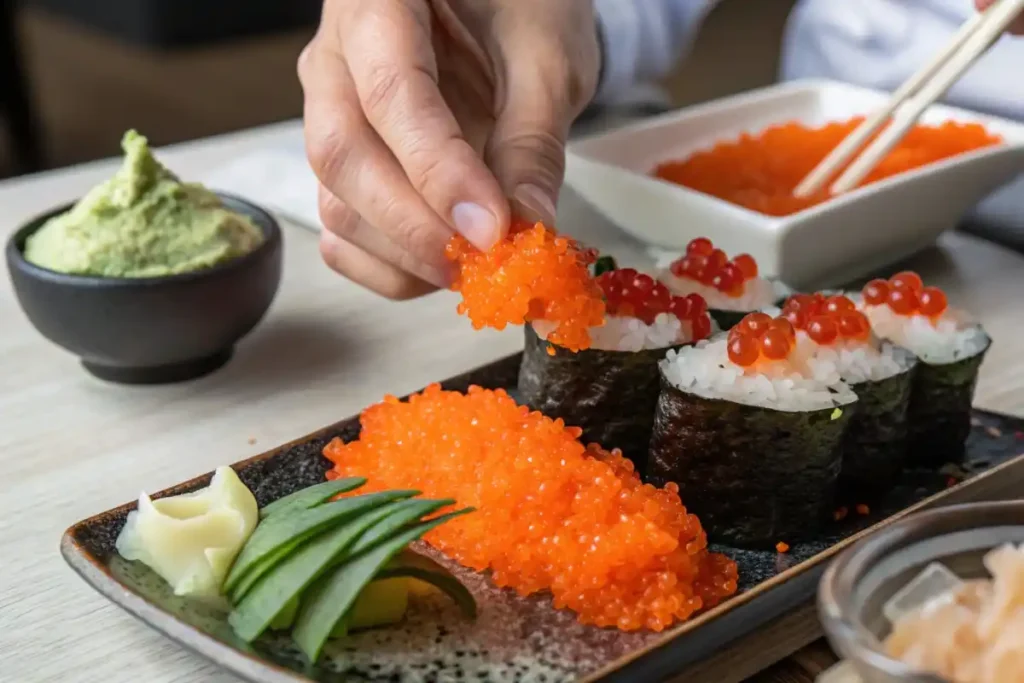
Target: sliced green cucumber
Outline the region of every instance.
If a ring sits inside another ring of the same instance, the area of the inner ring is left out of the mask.
[[[300,604],[299,598],[292,598],[286,605],[274,618],[268,626],[268,630],[287,630],[292,626]]]
[[[421,504],[420,513],[414,517],[402,518],[396,515],[388,518],[366,531],[353,545],[348,554],[352,557],[359,555],[371,549],[380,543],[386,541],[411,522],[455,503],[454,499],[445,499],[443,500],[418,500]]]
[[[431,584],[449,596],[463,612],[467,616],[472,619],[477,616],[477,604],[471,592],[443,566],[429,558],[406,550],[399,557],[397,562],[382,570],[376,575],[375,580],[404,577],[418,580]]]
[[[303,489],[275,501],[262,508],[259,513],[261,519],[293,509],[307,509],[325,502],[337,495],[357,489],[364,485],[367,479],[359,477],[352,477],[328,481]]]
[[[344,636],[347,632],[380,627],[399,623],[405,615],[409,601],[409,580],[405,578],[394,578],[380,579],[376,578],[365,586],[356,599],[346,619],[347,623],[341,623],[338,636]],[[330,637],[336,637],[333,631]]]
[[[229,616],[229,622],[240,637],[250,642],[260,635],[285,608],[290,600],[298,599],[304,590],[331,565],[353,556],[350,547],[354,547],[355,541],[369,529],[392,525],[395,518],[403,526],[448,504],[448,501],[430,501],[417,499],[397,501],[385,504],[315,537],[287,556],[255,585],[238,604]]]
[[[292,638],[312,663],[318,659],[326,641],[349,611],[356,598],[362,590],[388,562],[411,542],[419,538],[431,529],[457,516],[472,511],[465,509],[440,516],[405,529],[383,542],[375,545],[368,551],[334,570],[313,586],[303,600],[292,631]],[[372,536],[375,529],[369,529],[364,536]]]
[[[256,639],[285,609],[290,601],[298,599],[304,590],[335,561],[345,555],[344,551],[366,530],[392,515],[406,516],[409,509],[419,501],[394,501],[369,511],[314,538],[287,556],[252,588],[229,615],[229,622],[237,635],[248,642]]]
[[[608,272],[616,270],[617,266],[615,259],[610,256],[606,255],[598,258],[595,262],[593,268],[595,278],[596,277]]]
[[[322,530],[335,525],[392,501],[418,495],[418,491],[388,491],[342,499],[307,509],[294,509],[288,513],[279,513],[262,521],[250,537],[235,560],[223,587],[224,593],[230,593],[234,601],[241,599],[259,577],[283,559],[290,551]],[[247,578],[246,587],[240,589],[240,583]]]

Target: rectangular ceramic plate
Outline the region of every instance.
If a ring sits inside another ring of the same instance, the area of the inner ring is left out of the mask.
[[[976,411],[962,483],[950,488],[945,473],[913,472],[899,488],[866,517],[853,514],[816,542],[795,545],[787,555],[716,547],[739,562],[741,593],[717,608],[662,633],[625,633],[578,625],[572,612],[552,609],[549,598],[541,594],[524,600],[494,586],[483,576],[444,561],[474,593],[481,608],[477,622],[466,622],[445,599],[416,605],[401,627],[364,632],[330,645],[319,667],[308,667],[286,637],[269,637],[249,647],[234,637],[223,614],[174,597],[165,583],[143,565],[123,561],[114,551],[115,540],[134,501],[75,524],[65,533],[60,550],[71,566],[100,593],[168,637],[249,680],[270,683],[301,681],[597,681],[659,680],[694,663],[810,599],[826,561],[870,527],[889,523],[915,509],[939,504],[994,497],[1024,482],[1024,420]],[[359,418],[353,417],[234,466],[262,506],[289,493],[322,481],[330,463],[321,454],[322,447],[336,435],[348,441],[359,436]],[[491,388],[514,387],[520,359],[519,353],[443,383],[447,389],[464,390],[472,383]],[[208,485],[210,473],[153,496],[174,495]]]

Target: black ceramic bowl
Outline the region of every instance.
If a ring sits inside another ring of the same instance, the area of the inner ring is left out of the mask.
[[[938,677],[917,671],[885,655],[879,643],[890,633],[889,623],[882,613],[884,604],[931,563],[940,562],[962,578],[981,578],[989,576],[981,560],[988,551],[1005,543],[1024,544],[1024,500],[1011,502],[978,503],[946,507],[913,515],[867,537],[838,556],[822,576],[818,594],[819,614],[830,643],[841,656],[851,662],[864,683],[949,683]]]
[[[279,225],[269,213],[250,203],[231,196],[219,195],[228,208],[249,217],[264,232],[265,242],[249,254],[207,269],[176,275],[148,278],[110,278],[62,274],[26,262],[23,251],[27,238],[50,218],[68,210],[71,205],[61,207],[35,218],[14,233],[6,247],[6,258],[15,293],[30,322],[49,340],[79,356],[88,371],[104,380],[134,384],[154,384],[188,380],[211,372],[230,360],[234,345],[262,319],[278,290],[282,265],[282,240]]]

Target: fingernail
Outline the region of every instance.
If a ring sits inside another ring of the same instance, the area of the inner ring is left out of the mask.
[[[457,231],[479,249],[487,251],[499,238],[500,229],[496,218],[492,213],[478,204],[467,202],[462,202],[455,205],[452,211],[452,219]]]
[[[529,184],[518,185],[512,197],[525,209],[532,214],[526,217],[542,221],[550,227],[553,227],[557,211],[554,203],[550,195],[537,185]]]
[[[325,228],[321,228],[320,236],[321,248],[332,250],[341,239]]]

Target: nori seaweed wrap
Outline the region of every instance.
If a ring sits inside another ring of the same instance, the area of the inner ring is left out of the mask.
[[[605,256],[597,260],[594,269],[597,283],[604,295],[607,315],[602,325],[590,328],[591,348],[573,352],[545,340],[547,322],[540,320],[526,326],[524,353],[519,375],[518,388],[520,402],[553,418],[562,418],[567,425],[582,428],[582,441],[600,444],[607,449],[618,448],[632,461],[641,474],[645,465],[659,386],[657,365],[667,351],[706,337],[715,330],[703,298],[697,295],[675,297],[651,276],[629,268],[617,268],[613,258]]]
[[[971,410],[981,364],[991,345],[991,339],[984,332],[983,347],[973,355],[945,364],[930,363],[922,359],[918,364],[911,393],[908,418],[909,430],[909,464],[918,467],[938,468],[944,464],[962,462],[966,453],[966,441],[970,431]]]
[[[782,540],[789,542],[805,539],[822,530],[831,521],[841,463],[841,441],[855,408],[853,404],[808,411],[783,411],[706,397],[680,390],[664,378],[656,410],[648,466],[648,481],[658,486],[675,481],[685,506],[699,517],[713,542],[739,546],[770,547]]]
[[[887,280],[873,280],[864,286],[859,306],[869,318],[874,334],[908,350],[919,359],[912,387],[908,415],[908,466],[936,469],[947,463],[959,463],[966,455],[966,439],[970,432],[971,409],[980,367],[992,341],[981,325],[974,322],[966,312],[947,305],[945,294],[936,287],[925,287],[916,272],[904,271]],[[893,310],[891,298],[899,292],[910,292],[901,296],[899,310]],[[901,301],[909,295],[910,304]]]
[[[637,352],[587,349],[575,353],[541,339],[530,324],[525,329],[525,347],[518,381],[519,401],[553,418],[562,418],[567,425],[578,426],[583,430],[580,441],[598,443],[607,448],[619,448],[636,466],[639,473],[644,471],[659,390],[658,362],[665,356],[667,348],[642,350]]]
[[[757,328],[767,337],[775,330],[784,330],[762,314],[753,314],[728,334],[720,334],[705,342],[670,353],[659,366],[662,390],[657,403],[648,463],[648,480],[657,486],[675,481],[685,506],[700,517],[712,541],[739,546],[770,547],[780,541],[791,542],[812,537],[831,521],[842,463],[842,441],[857,407],[857,396],[841,379],[836,367],[821,366],[812,373],[794,346],[786,356],[765,356],[763,346],[754,358],[742,349],[758,343]]]
[[[854,498],[858,502],[877,499],[888,493],[896,483],[907,463],[908,455],[908,414],[917,361],[910,353],[900,349],[906,355],[908,368],[884,379],[851,382],[850,387],[858,396],[857,407],[846,431],[842,448],[843,457],[839,484],[840,496]]]

